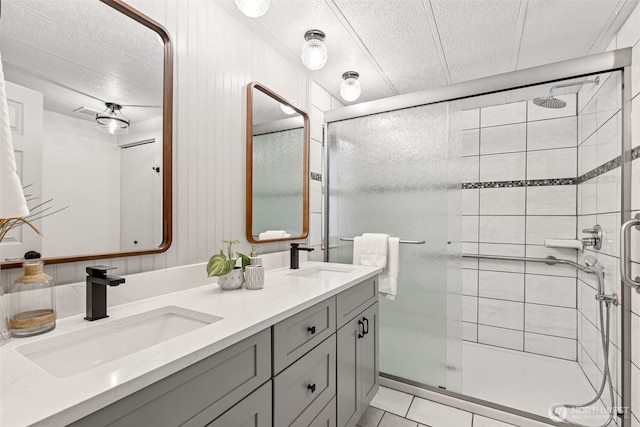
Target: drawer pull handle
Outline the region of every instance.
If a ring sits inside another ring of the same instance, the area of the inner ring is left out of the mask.
[[[312,327],[308,327],[307,331],[311,334],[312,334],[312,335],[316,333],[316,327],[314,326],[310,326]]]
[[[364,324],[362,321],[363,320],[358,320],[358,333],[357,337],[360,338],[364,337],[365,333]]]
[[[312,392],[310,393],[314,393],[316,389],[316,385],[315,383],[313,384],[309,384],[307,388]]]
[[[363,317],[363,319],[365,323],[364,329],[364,333],[365,335],[369,333],[369,322],[367,318],[365,317]]]

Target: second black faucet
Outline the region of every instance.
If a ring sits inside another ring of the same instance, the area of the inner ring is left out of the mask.
[[[290,256],[290,269],[299,269],[299,251],[305,251],[310,252],[314,250],[314,248],[306,247],[300,247],[300,244],[296,243],[291,243]]]

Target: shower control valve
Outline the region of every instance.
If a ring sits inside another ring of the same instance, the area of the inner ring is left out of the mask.
[[[592,247],[596,250],[600,250],[602,247],[603,233],[602,229],[600,225],[596,224],[591,228],[583,229],[582,232],[586,234],[590,234],[590,237],[585,237],[581,239],[583,247]]]

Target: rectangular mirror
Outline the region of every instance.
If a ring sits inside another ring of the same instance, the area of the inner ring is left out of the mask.
[[[26,227],[16,228],[2,242],[2,269],[18,267],[26,251],[38,251],[47,264],[158,253],[167,250],[171,244],[172,154],[172,51],[168,33],[161,26],[119,0],[76,0],[54,1],[28,0],[3,0],[0,18],[0,49],[5,76],[13,139],[19,174],[31,209],[39,203],[51,199],[45,206],[50,209],[36,216],[34,223],[45,237],[38,236]]]
[[[310,140],[308,115],[279,95],[258,83],[254,82],[247,86],[246,166],[246,237],[250,243],[264,243],[288,240],[303,239],[307,237],[309,226],[309,150]]]

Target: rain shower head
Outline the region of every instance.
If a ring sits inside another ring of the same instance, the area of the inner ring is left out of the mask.
[[[599,84],[600,79],[598,75],[595,79],[578,82],[567,83],[554,86],[551,89],[548,97],[544,98],[539,97],[534,99],[533,102],[536,105],[545,108],[556,109],[563,108],[568,104],[564,101],[554,97],[553,93],[555,89],[586,84],[588,83]]]

